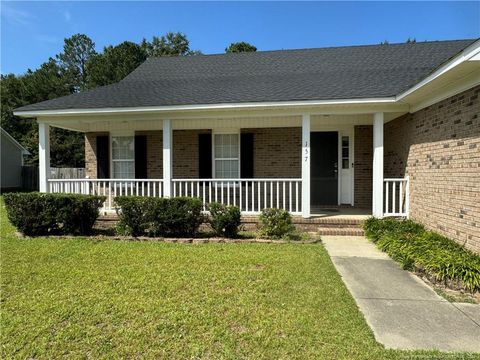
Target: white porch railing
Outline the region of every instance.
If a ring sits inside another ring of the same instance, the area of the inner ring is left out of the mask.
[[[201,199],[204,205],[214,202],[218,202],[227,205],[234,205],[239,207],[242,213],[251,214],[258,214],[263,208],[277,208],[286,210],[293,214],[300,214],[302,210],[301,203],[301,199],[302,183],[301,179],[202,179],[172,179],[172,196],[184,196],[197,197]]]
[[[164,193],[163,188],[163,179],[48,179],[49,188],[49,192],[54,193],[71,193],[76,194],[99,195],[107,197],[102,210],[115,210],[114,198],[117,196],[128,196],[126,195],[163,197]]]
[[[184,196],[201,198],[204,207],[211,202],[217,202],[227,205],[234,205],[239,207],[242,213],[257,214],[264,208],[282,208],[293,214],[300,214],[302,210],[301,198],[302,184],[302,179],[172,179],[172,197]],[[115,210],[114,197],[127,195],[164,197],[164,185],[162,179],[49,179],[48,184],[50,193],[66,193],[100,195],[108,197],[102,210]]]
[[[398,216],[409,217],[409,178],[408,176],[404,178],[384,178],[384,216]]]

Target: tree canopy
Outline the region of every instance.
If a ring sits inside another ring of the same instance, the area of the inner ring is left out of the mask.
[[[231,43],[225,50],[226,53],[232,53],[251,52],[256,52],[257,48],[253,45],[242,41],[243,42],[239,42]]]
[[[71,37],[64,40],[63,52],[56,56],[60,63],[60,65],[64,71],[64,75],[68,77],[72,80],[72,85],[75,91],[79,91],[85,89],[86,81],[86,70],[87,62],[96,54],[95,47],[95,43],[87,36],[83,34],[76,34]]]
[[[149,57],[170,56],[186,56],[199,54],[202,52],[190,49],[190,43],[186,34],[170,32],[158,37],[154,36],[150,42],[144,39],[139,43],[126,41],[119,44],[106,46],[101,53],[95,50],[95,42],[85,34],[75,34],[68,38],[64,39],[63,52],[53,56],[35,70],[28,69],[23,75],[6,74],[0,76],[1,104],[1,126],[28,149],[32,155],[28,160],[29,164],[38,164],[38,126],[33,119],[20,118],[13,115],[13,110],[18,107],[67,95],[120,81]],[[51,129],[51,166],[78,167],[84,166],[84,134],[56,128]]]

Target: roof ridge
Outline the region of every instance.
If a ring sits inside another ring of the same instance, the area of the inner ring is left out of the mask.
[[[332,49],[351,48],[381,47],[400,46],[412,46],[437,43],[450,43],[470,41],[474,42],[475,41],[480,40],[480,38],[467,38],[463,39],[441,40],[418,41],[418,42],[405,43],[407,42],[400,43],[378,44],[347,45],[341,46],[330,46],[320,47],[304,48],[286,49],[264,50],[250,52],[228,53],[220,53],[204,54],[181,56],[166,56],[150,57],[145,61],[159,61],[172,58],[176,59],[191,58],[192,56],[197,57],[213,57],[217,56],[221,57],[228,56],[246,56],[271,53],[284,52],[293,52],[308,51]]]

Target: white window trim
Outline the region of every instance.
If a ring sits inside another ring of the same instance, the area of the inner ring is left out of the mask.
[[[110,171],[110,178],[114,180],[114,162],[117,161],[129,161],[133,162],[134,165],[133,170],[133,179],[135,179],[135,132],[129,131],[115,131],[109,133],[109,143]],[[133,159],[113,159],[113,138],[115,137],[133,137],[134,151]]]
[[[240,129],[224,129],[220,130],[216,130],[211,132],[212,140],[212,179],[217,179],[221,180],[223,178],[216,178],[215,160],[238,160],[238,178],[236,179],[241,179],[241,134]],[[215,135],[238,135],[238,158],[215,158]]]

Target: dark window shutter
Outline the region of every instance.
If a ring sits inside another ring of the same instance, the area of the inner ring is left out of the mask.
[[[136,135],[135,138],[135,178],[140,179],[146,179],[147,177],[147,135]]]
[[[109,149],[109,136],[97,136],[96,141],[96,146],[97,168],[97,178],[101,179],[110,178],[110,172]]]
[[[241,133],[241,159],[240,157],[241,164],[240,169],[241,167],[241,178],[254,178],[254,134],[250,133]]]
[[[199,152],[198,150],[199,158],[199,178],[208,179],[212,178],[212,134],[199,134],[198,142],[199,146]]]

